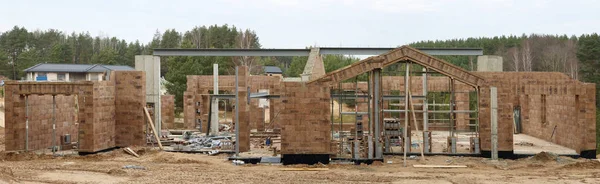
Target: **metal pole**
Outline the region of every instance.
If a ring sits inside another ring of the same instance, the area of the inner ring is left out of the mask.
[[[374,131],[373,116],[372,108],[371,107],[373,104],[372,98],[373,92],[371,84],[372,76],[373,71],[369,71],[368,74],[367,86],[368,96],[367,101],[368,99],[368,113],[369,123],[368,121],[369,133],[372,135],[374,135]],[[378,141],[377,139],[374,140]]]
[[[238,68],[236,65],[235,72],[235,132],[236,140],[235,149],[235,153],[236,157],[239,157],[239,143],[240,145],[239,138],[239,95],[239,91],[238,87],[239,83],[238,74]]]
[[[358,135],[359,130],[357,129],[360,128],[356,125],[358,125],[358,120],[356,119],[358,116],[358,109],[359,111],[358,104],[358,81],[356,76],[355,78],[355,92],[354,90],[355,96],[356,98],[354,99],[355,107],[354,106],[355,114],[355,143],[358,144],[359,134]]]
[[[453,137],[455,136],[454,133],[456,124],[455,119],[455,114],[454,109],[456,105],[455,98],[455,89],[454,85],[455,83],[453,78],[449,78],[451,79],[450,82],[451,91],[450,104],[450,124],[451,122],[450,131],[451,135],[449,136]]]
[[[423,132],[429,131],[428,130],[428,120],[429,122],[428,116],[428,112],[427,114],[428,109],[427,94],[428,94],[427,83],[427,68],[424,67],[423,70],[423,76],[422,74],[423,82],[423,95],[425,98],[423,101]]]
[[[338,108],[339,113],[340,123],[339,135],[340,143],[340,154],[341,156],[344,152],[344,141],[342,136],[343,126],[342,106],[343,100],[342,96],[344,96],[345,95],[340,95],[338,103],[339,110]],[[340,90],[342,94],[344,93],[343,91],[341,81],[339,84],[338,82],[339,92]]]
[[[403,153],[404,157],[404,167],[406,167],[407,166],[406,161],[407,152],[409,151],[410,145],[408,141],[408,136],[409,138],[408,131],[408,126],[409,120],[408,122],[409,113],[408,115],[409,109],[408,110],[409,104],[409,98],[406,97],[408,94],[409,89],[410,91],[410,74],[409,76],[410,70],[410,66],[409,62],[406,62],[405,84],[405,108],[404,118],[405,122],[404,127],[404,149]]]
[[[355,114],[355,123],[354,121],[355,126],[353,150],[355,150],[354,155],[353,153],[353,158],[358,159],[359,159],[360,155],[358,152],[359,152],[359,136],[358,132],[359,132],[358,122],[357,117],[358,119],[358,99],[354,99],[354,103],[355,107],[354,106]],[[354,89],[355,97],[359,96],[358,95],[358,81],[356,76],[355,78],[355,91]]]
[[[475,87],[476,95],[477,98],[476,103],[477,101],[475,109],[476,107],[477,109],[477,114],[476,112],[477,117],[475,121],[476,121],[476,134],[478,138],[479,136],[479,119],[480,115],[479,117],[480,110],[479,112],[480,107],[479,109],[480,101],[479,103],[480,97],[480,91],[479,87]]]
[[[377,69],[373,70],[373,83],[374,85],[372,91],[373,89],[373,101],[374,107],[373,111],[374,119],[373,123],[374,127],[374,131],[375,149],[376,154],[375,155],[377,159],[383,158],[382,150],[380,148],[381,146],[379,141],[381,132],[379,126],[381,121],[380,114],[381,116],[380,109],[380,89],[381,69]]]
[[[55,95],[53,95],[53,122],[52,127],[53,131],[52,144],[52,152],[55,153],[56,151],[56,110],[55,112],[56,106]]]
[[[29,135],[29,110],[28,95],[25,96],[26,110],[26,122],[25,130],[26,128],[25,143],[25,150],[28,151],[29,146],[28,142],[29,143],[28,137]]]

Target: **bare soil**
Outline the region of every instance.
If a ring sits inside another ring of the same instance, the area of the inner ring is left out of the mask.
[[[68,156],[58,157],[0,152],[0,182],[13,183],[445,183],[600,183],[600,162],[595,160],[575,159],[559,157],[558,161],[533,159],[536,157],[516,160],[502,160],[494,162],[484,158],[470,157],[459,157],[437,156],[427,157],[422,161],[418,159],[406,161],[409,167],[403,167],[402,157],[387,157],[385,162],[372,165],[357,165],[335,164],[311,166],[301,165],[288,166],[276,165],[245,165],[237,166],[226,160],[226,155],[209,156],[205,155],[162,152],[145,148],[133,148],[141,155],[138,159],[119,150],[94,155],[82,156]],[[436,168],[413,168],[413,164],[442,165],[465,165],[469,167],[448,169]],[[282,171],[290,167],[310,167],[329,168],[324,171]],[[124,169],[127,165],[140,166],[144,169]]]

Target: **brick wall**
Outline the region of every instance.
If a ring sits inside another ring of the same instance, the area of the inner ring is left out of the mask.
[[[317,83],[308,85],[304,83],[294,82],[283,82],[284,89],[282,93],[283,95],[281,107],[277,108],[283,108],[283,112],[279,115],[281,119],[286,120],[281,122],[282,154],[331,154],[331,123],[329,118],[330,112],[330,96],[329,89],[326,85],[322,85]]]
[[[116,136],[115,133],[115,85],[113,81],[104,81],[100,82],[95,82],[93,92],[93,107],[94,111],[89,114],[93,114],[93,121],[91,125],[87,124],[82,131],[86,135],[81,137],[86,141],[81,144],[81,150],[87,152],[94,152],[115,147]],[[86,144],[91,142],[93,144]],[[88,101],[86,98],[86,104]]]
[[[75,96],[71,96],[57,95],[55,112],[56,118],[56,136],[53,135],[52,127],[53,123],[53,110],[52,95],[30,95],[28,100],[29,106],[29,150],[36,150],[50,148],[53,144],[52,142],[54,136],[57,145],[61,145],[61,135],[70,134],[73,142],[77,141],[77,136],[78,132],[77,125],[76,100]],[[8,147],[9,142],[7,139],[7,150],[25,150],[25,141],[24,137],[25,133],[24,127],[25,121],[19,126],[19,131],[13,133],[10,137],[13,138]],[[26,108],[24,107],[18,110],[19,116],[24,117]],[[14,134],[22,134],[22,139],[15,141]],[[12,126],[11,129],[15,128],[18,126]],[[7,122],[7,130],[9,124]]]
[[[574,80],[563,74],[550,72],[481,72],[477,74],[484,77],[489,85],[498,87],[498,127],[499,151],[513,151],[514,109],[519,106],[521,110],[522,133],[574,149],[578,152],[595,149],[595,108],[594,104],[595,96],[595,89],[593,84],[587,84]],[[480,108],[480,131],[482,150],[489,150],[489,114],[488,109]],[[487,105],[489,98],[489,88],[481,88],[480,106]]]
[[[52,94],[56,95],[56,135],[55,140],[58,147],[61,142],[61,135],[70,134],[73,142],[77,141],[79,136],[78,126],[93,119],[84,114],[86,108],[91,109],[93,106],[87,106],[83,102],[84,96],[91,100],[92,94],[92,82],[66,83],[48,83],[26,82],[7,82],[5,88],[6,92],[5,99],[5,147],[6,151],[22,150],[26,149],[25,143],[26,139],[26,106],[25,95],[28,95],[29,115],[29,150],[36,150],[52,147],[53,132],[52,134],[53,114],[52,109],[53,105],[52,98]],[[77,113],[77,103],[79,106],[79,113]]]
[[[146,104],[146,100],[145,96],[146,92],[146,77],[144,72],[140,71],[120,71],[118,72],[113,72],[114,76],[110,78],[115,82],[116,97],[115,101],[116,109],[116,123],[115,127],[116,131],[116,146],[122,147],[136,145],[146,145],[146,137],[144,133],[147,123],[146,117],[143,108]]]
[[[175,121],[174,123],[175,118],[174,105],[175,107],[174,100],[175,95],[162,95],[161,98],[161,109],[162,129],[175,129]]]

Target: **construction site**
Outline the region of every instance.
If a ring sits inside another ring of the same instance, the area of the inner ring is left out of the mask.
[[[105,74],[103,81],[56,82],[6,81],[0,123],[3,127],[3,150],[0,154],[0,180],[10,183],[184,183],[204,181],[211,183],[341,183],[532,183],[562,182],[567,183],[600,183],[600,163],[596,158],[596,86],[592,83],[583,83],[559,72],[502,72],[502,56],[483,55],[482,48],[417,48],[403,46],[396,48],[234,49],[154,49],[153,55],[139,55],[135,57],[135,71],[114,71]],[[187,89],[183,95],[183,118],[176,116],[174,94],[162,95],[160,89],[160,58],[171,56],[309,56],[301,78],[289,78],[278,75],[251,75],[247,66],[236,66],[234,75],[219,75],[216,64],[213,75],[187,75]],[[346,67],[327,73],[321,56],[329,54],[369,56]],[[477,69],[469,71],[438,58],[438,56],[469,56],[477,59]]]

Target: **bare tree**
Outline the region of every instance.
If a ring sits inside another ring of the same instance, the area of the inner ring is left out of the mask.
[[[237,48],[246,49],[254,48],[256,42],[255,37],[255,33],[249,30],[245,30],[244,32],[240,31],[236,38],[236,44]],[[238,61],[237,63],[233,63],[237,66],[237,65],[244,66],[248,66],[250,72],[253,68],[255,63],[256,58],[251,56],[242,56],[237,59]]]
[[[533,55],[531,47],[530,40],[529,39],[525,39],[523,42],[521,50],[521,56],[522,54],[521,60],[523,67],[522,66],[523,71],[532,71]]]
[[[202,32],[201,28],[197,27],[194,27],[189,33],[191,36],[191,41],[195,48],[201,48],[202,38]]]
[[[514,67],[514,71],[518,72],[519,71],[519,67],[521,64],[520,60],[520,56],[518,47],[513,47],[508,50],[508,53],[511,58],[513,67]]]

